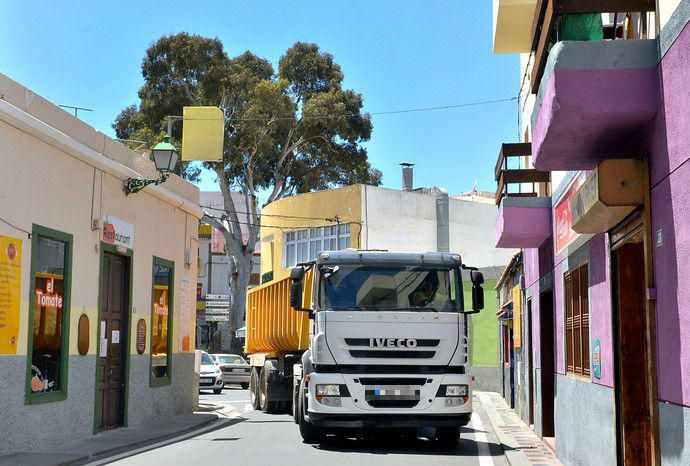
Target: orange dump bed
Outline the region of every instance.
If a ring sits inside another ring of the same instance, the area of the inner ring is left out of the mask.
[[[245,350],[246,354],[269,353],[276,355],[297,352],[307,350],[309,343],[309,317],[306,312],[296,311],[290,307],[289,299],[291,280],[287,277],[282,279],[272,281],[247,291],[246,322],[246,335]],[[303,299],[304,307],[308,307],[311,302],[311,293],[313,274],[313,268],[305,274],[303,285],[304,295]]]

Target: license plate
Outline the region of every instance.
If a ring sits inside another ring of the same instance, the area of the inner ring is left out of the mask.
[[[201,378],[200,381],[200,383],[213,383],[213,379],[211,378]]]
[[[389,386],[369,386],[365,387],[365,401],[376,400],[420,400],[420,388],[417,386],[395,385]]]

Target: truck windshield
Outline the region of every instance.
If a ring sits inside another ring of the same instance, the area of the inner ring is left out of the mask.
[[[319,303],[321,309],[347,310],[386,311],[401,310],[435,312],[457,312],[459,308],[456,298],[456,274],[454,270],[423,267],[400,266],[392,267],[347,265],[324,267],[320,268]]]

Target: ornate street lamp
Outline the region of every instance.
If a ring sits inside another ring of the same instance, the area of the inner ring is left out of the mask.
[[[158,185],[166,181],[170,173],[172,173],[179,159],[179,154],[174,146],[170,142],[170,135],[166,135],[160,143],[153,147],[152,154],[157,171],[162,175],[157,179],[139,179],[131,178],[126,181],[123,189],[126,195],[137,193],[145,187],[151,184]]]

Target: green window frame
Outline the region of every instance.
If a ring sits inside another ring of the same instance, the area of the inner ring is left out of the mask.
[[[39,225],[33,224],[31,240],[31,264],[30,268],[28,328],[27,351],[27,362],[25,386],[25,404],[38,404],[65,400],[68,395],[68,368],[71,296],[73,245],[73,235]],[[64,262],[62,315],[61,322],[59,376],[59,387],[53,391],[44,393],[34,393],[31,388],[34,338],[33,324],[34,320],[35,282],[39,266],[38,260],[39,238],[44,238],[65,243]]]
[[[172,381],[172,353],[173,331],[174,295],[175,271],[175,262],[154,256],[153,258],[152,271],[151,301],[150,340],[150,359],[149,382],[150,387],[157,387],[170,385]],[[167,321],[166,347],[167,351],[166,362],[166,372],[164,376],[156,376],[154,368],[154,335],[155,319],[156,289],[156,266],[161,267],[166,267],[170,270],[169,275],[168,298],[167,304],[168,308]]]

